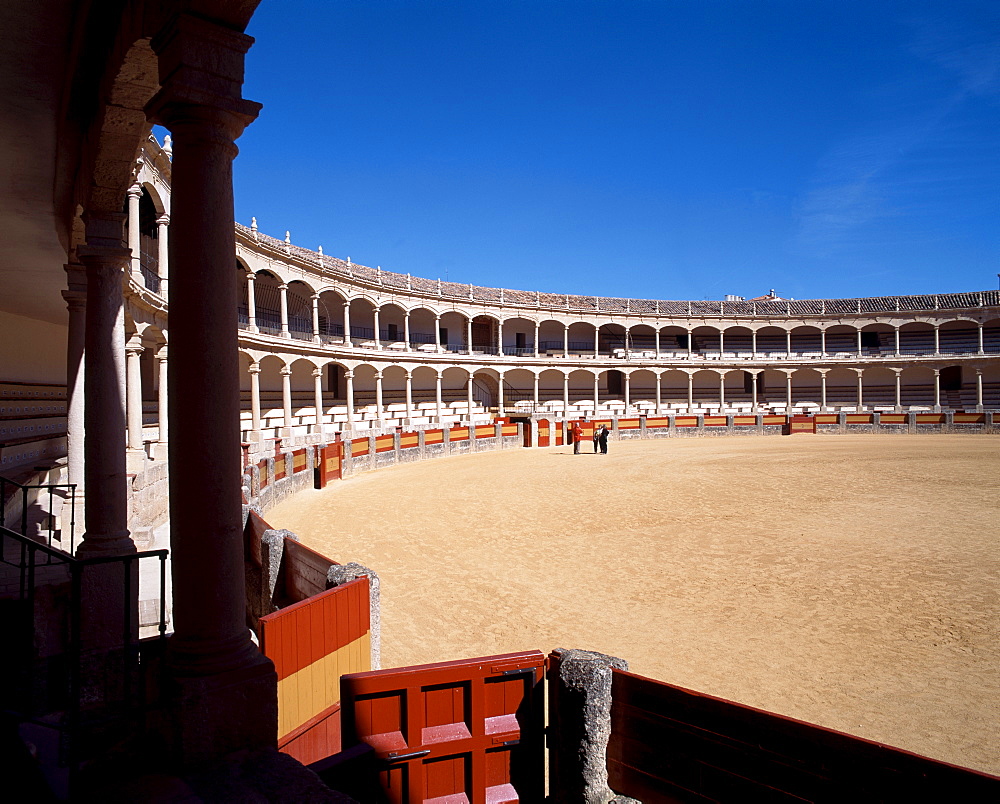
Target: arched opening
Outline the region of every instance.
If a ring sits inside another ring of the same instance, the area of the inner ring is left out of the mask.
[[[411,310],[409,314],[409,348],[424,352],[437,352],[436,344],[439,339],[444,343],[440,335],[445,333],[435,334],[435,327],[438,326],[435,313],[427,308],[418,307]],[[438,328],[443,331],[443,326]]]
[[[552,369],[545,369],[539,375],[539,398],[541,408],[546,411],[563,411],[564,372]]]
[[[440,322],[440,335],[442,347],[445,351],[452,353],[469,352],[469,345],[467,336],[468,318],[458,312],[450,311],[442,314]]]
[[[724,329],[723,334],[723,356],[727,358],[750,359],[753,353],[752,342],[752,329],[742,326],[732,326]]]
[[[486,354],[493,355],[497,354],[499,329],[499,322],[495,317],[484,315],[478,315],[473,318],[471,327],[472,331],[472,353],[477,354]]]
[[[630,327],[628,331],[630,348],[630,352],[639,357],[654,358],[656,353],[656,329],[650,325],[642,324],[638,324]]]
[[[977,323],[971,320],[965,319],[961,320],[954,320],[942,323],[939,328],[939,349],[942,354],[976,354],[979,350],[979,331]]]
[[[540,322],[539,329],[539,343],[538,345],[539,353],[550,356],[561,356],[564,352],[564,336],[566,329],[562,322],[549,319]]]
[[[379,339],[383,349],[398,350],[403,350],[407,349],[406,334],[405,312],[401,306],[392,303],[382,305],[379,309]]]
[[[694,353],[704,357],[718,359],[720,356],[720,332],[718,328],[711,326],[704,325],[695,327],[692,331],[692,347]]]
[[[471,409],[469,403],[469,384],[470,374],[466,369],[457,367],[448,367],[442,373],[442,394],[445,407],[445,423],[450,423],[464,420],[468,421],[475,414],[484,415],[486,410],[476,408],[474,399]]]
[[[598,329],[598,350],[599,354],[619,357],[624,357],[626,349],[626,331],[623,325],[615,323],[602,323]]]
[[[819,327],[804,325],[795,327],[791,331],[791,350],[794,355],[805,358],[820,358],[822,351],[821,331]]]
[[[325,344],[340,343],[344,342],[344,307],[345,299],[338,291],[326,290],[319,294],[318,313],[318,328],[321,342]]]
[[[350,329],[350,340],[353,344],[369,348],[375,348],[375,338],[374,317],[375,305],[366,298],[355,298],[350,303],[349,307]]]
[[[312,340],[313,335],[312,304],[313,289],[303,281],[295,280],[288,284],[286,293],[287,301],[288,325],[290,337],[301,340]]]
[[[822,376],[816,369],[804,368],[793,371],[792,380],[792,404],[797,412],[815,412],[822,408]]]
[[[259,271],[256,275],[254,282],[254,292],[256,320],[256,326],[260,332],[273,335],[281,335],[281,307],[279,287],[282,283],[278,277],[269,271]]]
[[[716,412],[720,410],[720,372],[713,370],[702,369],[693,373],[694,412],[705,413]]]
[[[568,343],[569,353],[576,356],[592,355],[595,354],[595,326],[587,322],[574,322],[569,325]]]
[[[532,356],[535,352],[535,325],[533,321],[525,318],[516,317],[504,320],[501,324],[502,346],[504,355],[513,356]]]
[[[570,405],[569,416],[578,417],[595,413],[595,400],[594,396],[595,376],[593,371],[579,369],[571,372],[569,376],[569,391]]]
[[[656,405],[656,384],[657,374],[651,370],[642,369],[632,371],[629,376],[630,408],[641,416],[655,411]]]

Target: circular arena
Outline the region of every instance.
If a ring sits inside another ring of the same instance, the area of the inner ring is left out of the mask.
[[[1000,562],[995,541],[1000,481],[996,440],[962,436],[805,436],[779,438],[680,439],[612,442],[608,455],[572,454],[571,447],[486,453],[402,466],[349,479],[323,491],[303,492],[268,512],[274,527],[289,527],[320,552],[378,568],[383,588],[383,663],[396,666],[537,648],[580,647],[623,657],[641,674],[994,773],[1000,770],[995,731],[1000,709],[1000,657],[996,615]]]

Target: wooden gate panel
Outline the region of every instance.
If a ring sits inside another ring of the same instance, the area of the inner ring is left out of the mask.
[[[344,736],[372,745],[380,764],[379,775],[384,799],[392,804],[471,802],[477,804],[542,801],[544,794],[544,770],[543,751],[544,657],[538,650],[422,666],[347,675],[342,678]]]

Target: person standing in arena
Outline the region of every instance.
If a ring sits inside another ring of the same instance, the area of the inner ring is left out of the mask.
[[[582,428],[579,422],[576,422],[572,428],[573,448],[573,454],[579,454],[580,447],[580,443],[582,439]]]
[[[598,439],[600,447],[601,454],[607,454],[608,449],[607,448],[609,432],[606,425],[602,425],[600,431]]]
[[[599,441],[600,433],[599,429],[595,425],[593,432],[593,451],[596,455],[599,451]]]

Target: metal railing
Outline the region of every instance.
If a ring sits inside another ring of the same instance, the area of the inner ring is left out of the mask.
[[[29,525],[37,525],[40,533],[47,532],[44,544],[49,547],[53,546],[53,541],[59,542],[59,547],[70,553],[74,552],[76,484],[31,484],[25,485],[4,477],[0,477],[0,527],[5,527],[29,538]],[[56,528],[57,516],[61,516],[67,504],[69,508],[68,539],[64,540],[64,528]]]

